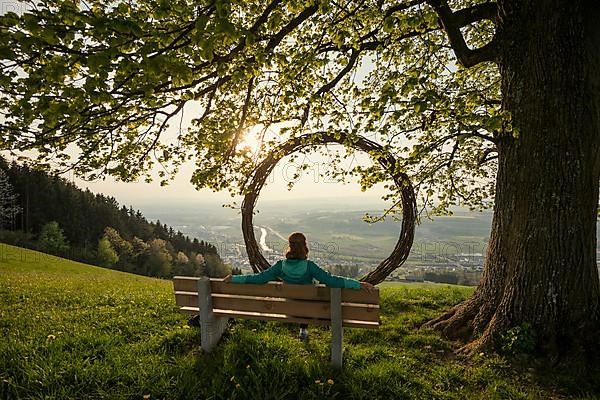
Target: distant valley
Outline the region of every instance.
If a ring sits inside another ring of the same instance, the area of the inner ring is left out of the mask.
[[[357,264],[366,270],[375,266],[391,252],[397,240],[401,224],[389,216],[385,221],[372,224],[363,221],[364,214],[381,215],[382,208],[369,208],[367,204],[356,204],[349,206],[330,202],[322,204],[317,201],[309,203],[305,202],[287,203],[273,202],[259,205],[255,219],[255,235],[261,246],[264,254],[271,262],[279,258],[286,248],[286,238],[292,231],[302,231],[308,236],[311,253],[311,258],[324,266]],[[491,211],[477,212],[456,210],[454,215],[422,220],[416,231],[412,254],[405,266],[458,267],[466,263],[472,268],[482,265],[490,229]],[[219,208],[212,205],[187,203],[174,206],[149,205],[143,208],[146,215],[170,224],[185,234],[208,240],[216,246],[223,259],[243,269],[249,269],[244,248],[239,210],[228,208]]]

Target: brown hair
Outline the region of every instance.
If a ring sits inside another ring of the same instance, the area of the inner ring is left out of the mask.
[[[288,238],[288,248],[285,254],[286,259],[307,259],[307,257],[309,250],[307,246],[306,239],[305,235],[299,232],[293,232]]]

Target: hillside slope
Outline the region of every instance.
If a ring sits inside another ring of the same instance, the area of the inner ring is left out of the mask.
[[[485,355],[469,360],[451,354],[456,344],[442,340],[435,332],[416,329],[421,323],[469,295],[472,289],[446,286],[402,285],[382,289],[382,328],[376,331],[349,329],[345,330],[345,367],[343,372],[333,372],[329,366],[329,332],[325,329],[310,328],[311,340],[307,345],[296,340],[296,326],[251,321],[231,323],[216,352],[207,356],[199,353],[199,331],[186,325],[186,318],[177,314],[170,282],[90,266],[15,247],[0,244],[0,335],[4,340],[0,341],[0,398],[68,398],[153,399],[242,398],[247,399],[344,398],[367,399],[373,398],[458,399],[467,398],[498,399],[555,398],[570,391],[592,396],[589,387],[557,381],[555,388],[538,382],[538,377],[528,371],[516,371],[502,357]]]
[[[142,394],[155,393],[154,388],[171,388],[173,377],[183,370],[193,366],[193,358],[183,356],[173,357],[173,351],[178,343],[193,343],[197,335],[189,329],[184,329],[185,319],[175,312],[170,281],[144,277],[87,265],[29,250],[0,244],[0,326],[0,336],[6,339],[0,343],[0,392],[3,398],[27,397],[80,398],[89,396],[117,398],[142,397]]]
[[[82,189],[73,182],[59,175],[16,162],[9,163],[0,156],[0,175],[7,175],[5,184],[16,197],[10,203],[18,209],[10,213],[12,217],[0,222],[0,242],[33,249],[40,249],[45,252],[78,261],[101,266],[109,266],[115,269],[147,276],[166,277],[182,274],[200,274],[204,268],[214,275],[224,276],[223,264],[214,245],[194,237],[189,237],[158,220],[150,221],[138,210],[119,204],[116,198]],[[103,238],[108,239],[100,246],[99,240]],[[200,253],[203,259],[196,259]]]

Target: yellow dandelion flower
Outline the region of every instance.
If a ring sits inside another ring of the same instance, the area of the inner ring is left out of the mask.
[[[333,379],[328,379],[327,382],[329,385],[333,385],[334,383]]]
[[[315,384],[319,384],[322,382],[319,380],[315,380]]]
[[[144,394],[143,397],[144,400],[146,400],[150,399],[150,394]]]
[[[48,339],[53,340],[57,337],[56,336],[52,334],[51,334],[47,336]]]
[[[238,382],[235,387],[237,388],[235,389],[240,389],[241,386]]]

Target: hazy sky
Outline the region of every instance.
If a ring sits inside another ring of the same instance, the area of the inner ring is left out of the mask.
[[[340,202],[341,208],[350,203],[372,203],[377,206],[385,204],[379,199],[384,192],[383,185],[379,185],[365,192],[361,192],[359,184],[354,180],[347,184],[340,183],[327,178],[320,177],[319,174],[328,168],[330,162],[327,158],[315,153],[308,153],[307,162],[310,166],[296,182],[293,188],[290,192],[287,186],[297,168],[298,160],[293,164],[286,157],[277,165],[260,194],[259,202],[282,201],[293,199],[329,199]],[[179,203],[183,202],[188,203],[193,202],[212,203],[219,208],[224,203],[229,203],[234,200],[240,202],[242,198],[232,199],[227,191],[215,193],[207,189],[197,191],[189,181],[194,167],[191,163],[183,167],[175,179],[167,187],[161,187],[157,181],[149,184],[142,181],[131,183],[118,182],[111,178],[91,182],[68,176],[64,176],[83,188],[88,188],[92,191],[114,196],[121,204],[132,205],[136,208],[141,208],[145,205],[167,202]],[[359,164],[366,165],[370,162],[368,156],[363,154],[343,161],[342,166],[347,169]]]

